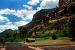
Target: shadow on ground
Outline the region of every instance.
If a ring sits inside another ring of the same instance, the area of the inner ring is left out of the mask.
[[[22,43],[8,43],[4,46],[0,46],[0,50],[35,50],[28,47],[28,46]]]

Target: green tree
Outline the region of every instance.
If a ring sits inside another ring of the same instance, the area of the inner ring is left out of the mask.
[[[15,33],[13,30],[9,29],[6,30],[1,33],[1,35],[5,41],[10,41],[11,38],[12,40],[11,36],[12,38]]]
[[[75,16],[74,16],[70,18],[69,25],[69,36],[75,40]]]

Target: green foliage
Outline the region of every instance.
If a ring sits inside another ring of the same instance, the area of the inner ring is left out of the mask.
[[[9,38],[12,34],[14,31],[10,29],[8,29],[6,30],[2,32],[1,31],[0,38],[0,42],[1,44],[5,44],[6,41],[7,43],[7,38]]]
[[[74,16],[70,18],[69,25],[69,36],[74,39],[75,39],[75,16]]]
[[[14,31],[10,29],[8,29],[4,31],[0,34],[0,43],[11,42],[18,41],[22,41],[18,39],[22,39],[20,37],[20,34],[17,34],[15,29]]]
[[[37,38],[47,39],[51,37],[51,34],[49,33],[41,33],[37,35],[34,37]]]
[[[68,33],[64,30],[63,31],[57,32],[56,36],[57,35],[59,37],[68,37]]]

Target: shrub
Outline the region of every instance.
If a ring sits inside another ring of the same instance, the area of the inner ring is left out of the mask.
[[[55,35],[53,32],[52,37],[52,39],[55,40],[57,39],[56,33]]]

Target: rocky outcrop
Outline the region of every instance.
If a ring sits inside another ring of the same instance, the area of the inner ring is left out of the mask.
[[[37,32],[42,31],[57,30],[61,30],[62,29],[58,28],[66,22],[68,22],[70,17],[74,14],[75,14],[75,1],[70,0],[66,1],[68,0],[59,0],[59,8],[57,7],[58,8],[49,9],[45,9],[38,11],[36,14],[35,13],[31,22],[24,26],[20,26],[19,29],[20,33],[24,33],[22,34],[28,33],[32,33],[30,34],[35,35]],[[52,25],[53,23],[53,27]],[[55,32],[57,31],[53,31]],[[63,2],[62,3],[62,1],[63,1]],[[69,4],[68,5],[68,3],[69,3]]]

